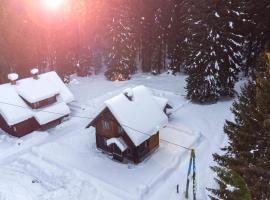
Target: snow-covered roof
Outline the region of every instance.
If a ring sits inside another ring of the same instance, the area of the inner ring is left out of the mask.
[[[105,104],[112,113],[117,120],[128,135],[134,144],[137,146],[149,138],[166,125],[168,121],[167,117],[154,98],[151,93],[149,89],[142,85],[132,88],[132,100],[130,100],[122,93],[106,101]]]
[[[74,96],[69,89],[64,83],[61,79],[57,74],[56,72],[52,71],[51,72],[45,73],[41,75],[39,75],[39,78],[48,81],[46,82],[50,82],[56,87],[60,90],[60,96],[65,103],[70,103],[75,100]]]
[[[41,74],[37,80],[32,78],[28,78],[20,80],[15,86],[20,96],[21,96],[26,100],[31,103],[35,103],[40,101],[54,96],[58,94],[60,94],[60,96],[63,100],[64,102],[69,103],[73,101],[74,97],[70,91],[66,86],[61,79],[54,71],[42,74]]]
[[[117,145],[122,152],[124,152],[127,148],[128,146],[127,145],[122,138],[111,138],[106,141],[107,146],[111,146],[109,145],[113,144]]]
[[[17,81],[16,85],[6,84],[0,85],[0,114],[10,126],[17,124],[33,117],[42,125],[55,120],[69,114],[70,112],[69,108],[66,104],[74,100],[74,96],[70,91],[65,85],[60,78],[55,72],[49,72],[39,75],[39,79],[28,78]],[[31,109],[24,101],[21,97],[28,101],[32,103],[54,96],[54,95],[59,94],[57,99],[57,103],[47,106],[47,107],[36,110]],[[61,113],[59,114],[53,114],[55,113]]]
[[[161,109],[164,109],[168,103],[168,99],[162,97],[154,96],[154,98],[159,105]]]
[[[26,120],[32,117],[33,115],[30,109],[26,104],[18,95],[15,89],[12,85],[8,84],[3,84],[5,85],[0,85],[0,113],[1,115],[9,125],[13,125]]]
[[[36,112],[34,112],[34,116],[36,120],[37,120],[40,125],[43,125],[48,123],[65,116],[70,114],[70,110],[66,103],[62,102],[63,103],[56,103],[50,106]]]
[[[32,78],[27,78],[25,79],[19,80],[15,86],[17,91],[19,95],[30,103],[35,103],[54,96],[60,93],[60,89],[53,84],[54,83],[49,82],[43,78],[38,78],[40,79],[36,80]]]

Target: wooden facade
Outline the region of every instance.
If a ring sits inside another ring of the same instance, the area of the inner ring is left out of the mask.
[[[16,137],[22,137],[34,131],[41,130],[46,130],[50,128],[54,127],[60,124],[65,116],[50,122],[46,124],[42,125],[39,124],[34,117],[28,119],[19,123],[12,125],[13,126],[8,125],[4,118],[0,115],[0,128],[9,134]]]
[[[70,111],[67,104],[72,102],[74,99],[74,97],[67,87],[63,87],[63,82],[60,78],[54,71],[39,75],[37,69],[33,69],[31,72],[35,80],[34,81],[30,78],[22,79],[16,82],[16,80],[12,81],[11,84],[4,84],[0,85],[0,89],[3,94],[4,95],[0,95],[2,101],[6,101],[6,99],[10,99],[10,104],[14,106],[14,110],[6,109],[5,105],[0,105],[1,109],[0,114],[0,128],[9,134],[17,137],[21,137],[27,134],[37,130],[45,130],[54,127],[62,122],[65,117],[69,115]],[[24,90],[26,91],[29,89],[33,91],[32,97],[36,97],[39,99],[30,102],[26,100],[29,98],[22,98],[28,96],[21,95],[19,94],[24,94]],[[46,89],[48,95],[44,96],[42,95],[42,88]],[[37,84],[38,87],[31,88],[32,84]],[[21,121],[14,125],[16,119],[21,120]],[[16,113],[17,109],[21,109],[18,112],[18,119]],[[56,116],[49,115],[50,111],[52,115],[54,111]],[[36,92],[36,88],[40,88],[41,90]],[[15,74],[14,77],[18,78],[18,74]],[[60,95],[61,100],[57,99]],[[6,121],[7,117],[10,121]],[[48,83],[52,82],[52,84]]]
[[[4,118],[0,115],[0,128],[11,135],[17,137],[22,137],[34,131],[39,130],[46,130],[50,128],[54,127],[58,125],[62,122],[63,118],[67,117],[68,116],[64,116],[50,122],[49,123],[40,125],[34,117],[28,119],[19,123],[12,125],[13,126],[8,125]],[[26,103],[29,106],[33,109],[37,109],[48,106],[52,104],[57,102],[57,95],[54,96],[35,103],[30,103],[23,98],[21,97]]]
[[[11,125],[13,126],[8,125],[2,116],[0,114],[0,128],[2,129],[6,132],[13,136],[17,137],[21,137],[26,135],[40,128],[40,126],[36,120],[36,119],[32,117],[32,118],[26,120],[17,124]]]
[[[107,107],[86,127],[94,126],[96,129],[96,144],[97,148],[112,155],[114,159],[122,162],[126,159],[135,163],[139,163],[145,159],[151,152],[158,148],[159,144],[159,131],[155,134],[138,146],[135,145],[113,115]],[[112,138],[122,138],[127,146],[126,150],[122,152],[116,144],[107,145],[107,140]],[[140,134],[142,133],[137,133]]]
[[[62,123],[63,119],[69,115],[65,116],[64,116],[55,120],[42,125],[40,125],[40,129],[42,130],[46,130],[54,127]]]
[[[28,106],[29,106],[33,109],[38,109],[52,104],[57,102],[57,96],[59,95],[54,95],[54,96],[40,101],[33,103],[28,102],[27,100],[20,96]]]

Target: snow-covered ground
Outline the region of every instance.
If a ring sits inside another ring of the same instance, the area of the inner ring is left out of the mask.
[[[13,138],[0,132],[0,200],[53,200],[60,199],[67,200],[110,199],[114,200],[123,199],[138,199],[169,200],[184,199],[185,186],[189,161],[190,152],[181,146],[195,148],[196,156],[197,189],[198,199],[207,199],[206,187],[214,187],[213,174],[209,167],[214,165],[212,154],[220,151],[219,149],[226,144],[227,139],[223,131],[223,127],[225,119],[233,120],[230,108],[233,100],[222,101],[211,105],[201,105],[193,104],[185,99],[185,76],[181,75],[175,76],[164,74],[157,76],[145,74],[137,74],[130,81],[120,82],[109,82],[102,76],[94,76],[86,78],[73,77],[69,87],[75,96],[76,100],[71,106],[72,114],[63,124],[46,132],[35,132],[20,139]],[[160,132],[160,148],[142,163],[136,166],[131,164],[122,164],[114,161],[108,156],[96,150],[95,145],[94,129],[85,129],[85,127],[101,108],[104,101],[128,87],[137,85],[144,85],[152,89],[154,95],[168,98],[175,110],[169,121],[169,125]],[[176,185],[179,185],[180,193],[176,194]],[[238,91],[241,83],[236,86]]]

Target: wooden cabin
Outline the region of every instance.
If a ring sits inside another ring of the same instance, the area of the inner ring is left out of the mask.
[[[17,123],[12,125],[13,124],[8,124],[6,120],[0,114],[0,125],[1,129],[13,136],[17,137],[21,137],[27,134],[39,129],[40,127],[38,123],[37,122],[34,117],[29,118]]]
[[[147,88],[143,86],[138,86],[128,91],[125,91],[119,95],[110,99],[105,102],[105,108],[100,111],[95,118],[87,127],[88,128],[92,126],[96,128],[96,144],[97,148],[112,155],[114,159],[122,162],[125,161],[131,161],[135,163],[140,163],[155,150],[159,147],[159,130],[167,124],[168,119],[158,103]]]
[[[0,95],[0,128],[11,135],[18,137],[21,137],[36,130],[40,129],[44,130],[57,125],[61,123],[64,117],[68,116],[70,114],[70,110],[67,104],[73,101],[74,97],[59,77],[55,72],[50,72],[38,75],[38,70],[33,70],[37,73],[32,73],[32,77],[24,79],[18,81],[11,77],[18,77],[18,75],[13,76],[9,75],[10,83],[0,85],[0,93],[5,95]]]

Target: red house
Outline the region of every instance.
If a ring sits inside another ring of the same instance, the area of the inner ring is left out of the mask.
[[[97,148],[112,155],[114,159],[122,162],[125,161],[131,161],[135,163],[138,163],[142,161],[152,152],[159,147],[159,130],[167,124],[168,118],[161,107],[161,104],[157,102],[149,90],[143,86],[138,86],[134,88],[126,90],[122,93],[106,101],[104,109],[98,113],[96,117],[87,127],[88,128],[92,126],[96,128],[96,144]]]
[[[37,69],[31,70],[32,77],[24,79],[18,80],[18,74],[11,74],[7,77],[10,79],[11,83],[0,85],[0,128],[12,135],[17,137],[21,137],[36,130],[42,129],[46,129],[61,123],[62,119],[70,114],[70,110],[67,104],[73,101],[74,97],[66,86],[55,72],[50,72],[39,75]]]

